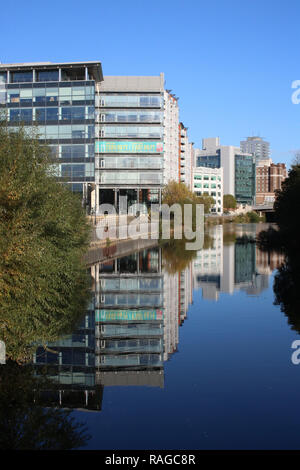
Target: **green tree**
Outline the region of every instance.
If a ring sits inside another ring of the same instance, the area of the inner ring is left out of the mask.
[[[281,190],[276,191],[276,199],[274,204],[275,218],[281,232],[287,236],[293,235],[294,240],[298,240],[300,225],[299,213],[300,201],[300,166],[299,164],[293,165],[286,180],[282,184]]]
[[[204,204],[204,213],[208,213],[211,207],[215,202],[213,198],[208,195],[204,195],[198,196],[192,191],[183,183],[179,183],[174,181],[170,181],[164,188],[162,196],[162,202],[170,206],[176,203],[181,205],[190,203],[191,204]]]
[[[5,122],[0,127],[0,339],[5,340],[7,356],[20,362],[29,360],[34,347],[33,343],[44,343],[55,340],[62,334],[69,331],[86,306],[88,291],[88,280],[82,259],[89,243],[89,227],[82,209],[80,199],[64,186],[56,181],[54,167],[47,147],[40,144],[36,136],[27,136],[22,126],[15,132],[10,132]]]
[[[237,202],[234,196],[230,194],[225,194],[223,197],[223,208],[226,209],[235,209],[237,205]]]

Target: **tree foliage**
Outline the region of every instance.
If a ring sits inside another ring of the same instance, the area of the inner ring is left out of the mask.
[[[70,330],[71,326],[82,313],[87,301],[87,278],[82,258],[88,244],[89,236],[89,228],[78,197],[71,193],[64,185],[57,182],[53,173],[48,148],[40,144],[36,136],[27,136],[22,126],[15,132],[10,132],[5,122],[0,124],[0,339],[5,341],[7,355],[14,360],[23,361],[31,358],[33,342],[43,343],[54,340],[61,334]]]
[[[282,184],[281,190],[276,191],[276,199],[274,204],[275,218],[280,230],[288,235],[289,234],[293,234],[295,239],[298,236],[300,227],[299,213],[300,201],[300,165],[294,165],[290,171],[288,176]]]
[[[215,202],[211,196],[206,195],[198,196],[192,191],[183,183],[179,183],[175,181],[170,181],[164,188],[162,196],[162,203],[171,206],[176,203],[181,205],[186,204],[204,204],[204,213],[208,213],[211,207]]]
[[[235,209],[237,205],[237,202],[234,196],[230,194],[225,194],[223,197],[223,208],[226,209]]]

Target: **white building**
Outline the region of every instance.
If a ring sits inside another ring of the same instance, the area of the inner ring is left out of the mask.
[[[189,141],[187,130],[188,128],[184,126],[182,122],[180,122],[179,127],[179,142],[180,162],[179,160],[180,182],[185,183],[191,190],[193,187],[193,176],[194,156],[194,152],[193,143]]]
[[[193,191],[199,196],[203,195],[207,195],[211,196],[215,200],[215,204],[211,208],[211,212],[222,214],[223,212],[223,168],[194,167],[193,176]]]
[[[180,178],[179,165],[178,161],[179,159],[179,142],[178,137],[179,115],[178,98],[167,90],[164,90],[163,97],[164,95],[164,107],[163,126],[164,124],[163,141],[164,148],[163,155],[163,168],[164,172],[163,179],[163,183],[166,184],[172,180],[179,182]]]

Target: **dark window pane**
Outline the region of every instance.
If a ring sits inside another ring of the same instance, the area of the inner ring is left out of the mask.
[[[58,108],[46,108],[46,120],[53,121],[57,121],[58,119]]]
[[[32,120],[32,109],[21,109],[20,112],[20,120],[26,122],[31,122]]]
[[[59,77],[59,73],[58,70],[51,70],[47,71],[39,71],[38,74],[38,81],[42,82],[51,81],[58,81]]]
[[[72,116],[72,108],[70,107],[63,107],[62,110],[62,120],[71,120]]]
[[[20,114],[19,109],[10,109],[10,121],[19,121],[19,116]]]
[[[14,72],[10,75],[12,75],[12,81],[13,83],[22,82],[32,82],[33,80],[33,72],[31,71],[27,71],[29,72]]]
[[[36,120],[40,122],[44,122],[45,120],[45,115],[46,113],[45,108],[37,108],[36,111]]]

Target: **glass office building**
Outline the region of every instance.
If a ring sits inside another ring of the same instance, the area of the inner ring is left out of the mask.
[[[14,64],[0,65],[0,106],[6,110],[9,125],[12,129],[22,122],[28,132],[35,127],[42,142],[49,145],[53,156],[57,163],[57,175],[61,181],[68,183],[73,191],[81,193],[87,206],[91,208],[91,194],[95,189],[95,83],[103,80],[101,62],[71,63],[48,63]]]
[[[246,204],[250,205],[254,203],[256,191],[256,166],[252,156],[243,154],[235,154],[235,195],[236,199],[239,203]]]

